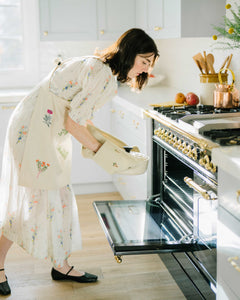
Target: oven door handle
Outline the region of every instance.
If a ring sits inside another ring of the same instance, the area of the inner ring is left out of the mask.
[[[200,194],[201,194],[202,197],[207,200],[215,200],[215,198],[212,198],[207,191],[208,190],[206,190],[199,185],[190,178],[186,176],[185,178],[184,176],[184,181],[189,187],[193,189]]]

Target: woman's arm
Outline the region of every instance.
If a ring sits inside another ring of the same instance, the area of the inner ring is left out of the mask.
[[[80,125],[74,121],[67,115],[65,121],[65,129],[85,147],[95,152],[99,151],[98,150],[102,145],[101,143],[97,141],[94,136],[90,133],[86,127],[82,125]]]

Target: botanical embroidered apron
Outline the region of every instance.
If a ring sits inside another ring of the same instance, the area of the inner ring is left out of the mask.
[[[39,87],[39,93],[30,123],[19,176],[19,185],[35,188],[44,189],[58,189],[70,183],[71,169],[72,147],[71,135],[65,130],[64,123],[65,116],[69,106],[69,102],[55,95],[49,91],[49,79]]]

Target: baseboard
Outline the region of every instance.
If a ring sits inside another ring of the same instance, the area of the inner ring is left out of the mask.
[[[95,183],[77,184],[72,184],[74,192],[76,195],[89,194],[100,193],[117,192],[117,190],[113,183],[114,182],[104,182],[100,183]]]

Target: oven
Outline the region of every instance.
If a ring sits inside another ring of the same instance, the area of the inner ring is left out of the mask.
[[[163,115],[158,110],[144,112],[152,121],[152,171],[152,194],[147,200],[117,201],[97,201],[93,203],[102,226],[116,259],[120,263],[123,255],[158,253],[184,294],[189,299],[216,299],[216,266],[217,214],[218,203],[217,194],[217,167],[211,162],[211,149],[220,145],[201,135],[194,128],[184,127],[180,121],[183,117],[182,110],[173,113],[173,120],[167,115]],[[203,112],[203,117],[207,116],[205,108],[199,107]],[[188,112],[187,115],[193,115],[195,112]]]

